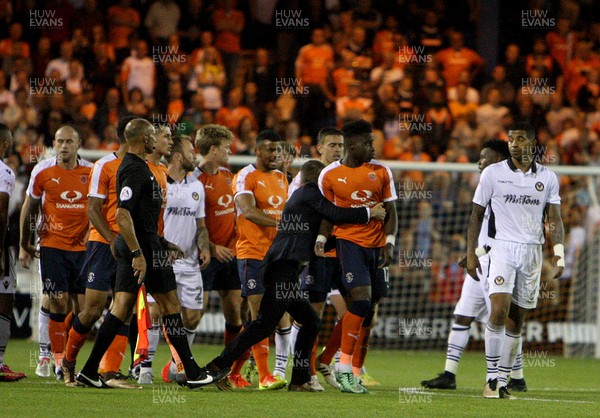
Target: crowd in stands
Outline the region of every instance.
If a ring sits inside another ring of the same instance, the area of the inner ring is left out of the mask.
[[[2,25],[0,32],[0,120],[13,130],[16,144],[11,159],[18,165],[33,165],[60,125],[69,121],[79,128],[85,149],[116,150],[116,125],[125,114],[139,115],[157,124],[169,123],[176,132],[192,135],[204,124],[220,123],[234,132],[233,154],[252,154],[257,131],[273,127],[303,155],[313,155],[317,131],[324,126],[340,126],[347,121],[361,118],[372,122],[375,129],[376,158],[405,161],[476,162],[482,141],[494,137],[507,139],[507,128],[515,121],[529,121],[536,129],[543,164],[600,165],[600,20],[576,0],[525,1],[521,8],[548,10],[554,22],[550,27],[527,31],[520,27],[500,27],[499,54],[495,63],[486,62],[475,49],[480,10],[469,6],[477,2],[336,0],[173,1],[26,0],[0,2]],[[429,254],[451,254],[443,249],[464,244],[455,236],[464,235],[465,213],[461,212],[470,199],[459,190],[474,187],[473,179],[441,173],[404,172],[395,174],[402,185],[425,184],[433,197],[421,202],[401,201],[400,205],[415,206],[400,220],[405,240],[413,240]],[[564,222],[570,230],[572,210],[585,212],[591,203],[584,178],[563,176]],[[502,13],[520,14],[520,10],[506,10]],[[453,227],[447,219],[461,219]],[[441,239],[446,247],[435,247]]]

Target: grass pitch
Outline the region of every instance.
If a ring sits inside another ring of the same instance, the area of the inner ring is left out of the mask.
[[[324,393],[290,393],[285,390],[270,392],[256,389],[221,392],[213,385],[197,391],[162,382],[160,373],[169,356],[167,347],[161,342],[154,363],[154,384],[138,391],[108,389],[68,388],[53,378],[42,379],[34,376],[38,345],[24,340],[11,340],[5,360],[14,370],[27,372],[28,378],[16,383],[0,383],[0,417],[81,417],[88,416],[111,417],[163,416],[174,417],[198,416],[275,417],[364,417],[413,416],[442,417],[492,416],[529,417],[536,416],[585,417],[600,416],[600,361],[587,359],[567,359],[555,357],[526,361],[525,376],[530,391],[516,394],[517,400],[482,399],[481,390],[484,382],[485,364],[483,353],[468,352],[463,355],[457,380],[458,389],[450,391],[427,390],[420,388],[420,381],[434,377],[443,370],[445,356],[443,352],[421,352],[370,350],[367,360],[368,373],[380,382],[381,386],[369,387],[370,393],[366,395],[343,394],[323,383],[326,389]],[[220,346],[195,345],[193,351],[201,366],[218,354]],[[79,356],[78,369],[83,365],[92,346],[88,341]]]

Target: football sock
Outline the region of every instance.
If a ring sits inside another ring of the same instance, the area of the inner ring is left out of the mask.
[[[447,356],[446,355],[445,371],[449,372],[456,375],[459,363],[464,349],[468,343],[470,335],[469,332],[470,326],[459,325],[455,323],[452,327],[451,331],[448,337]]]

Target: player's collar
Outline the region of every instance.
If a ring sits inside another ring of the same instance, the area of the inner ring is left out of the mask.
[[[508,157],[507,162],[509,167],[512,171],[516,171],[520,169],[519,168],[515,166],[516,165],[512,162],[512,158]],[[537,165],[535,161],[533,161],[528,172],[530,169],[532,173],[535,174],[537,173]]]
[[[172,184],[185,184],[189,183],[187,181],[188,174],[186,172],[186,174],[181,182],[178,182],[168,175],[167,176],[167,183]]]

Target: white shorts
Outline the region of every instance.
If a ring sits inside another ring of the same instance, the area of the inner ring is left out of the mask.
[[[15,247],[9,247],[7,252],[8,256],[8,270],[3,273],[7,274],[0,282],[0,294],[15,294],[16,290],[16,273],[15,269],[16,263],[16,252]],[[6,262],[5,267],[6,269]]]
[[[489,253],[491,261],[489,275],[489,295],[497,293],[512,293],[512,302],[518,306],[527,309],[534,309],[537,305],[542,265],[542,244],[525,244],[507,241],[495,240]]]
[[[482,323],[487,323],[491,309],[491,303],[488,294],[489,287],[487,277],[488,279],[489,262],[490,256],[487,254],[479,257],[479,261],[481,268],[481,273],[478,272],[479,281],[475,281],[472,277],[466,274],[462,289],[460,298],[454,310],[454,315],[458,315],[473,318]]]
[[[177,293],[181,306],[188,309],[199,310],[203,309],[203,285],[201,272],[199,270],[194,272],[180,272],[174,271],[177,284]]]

